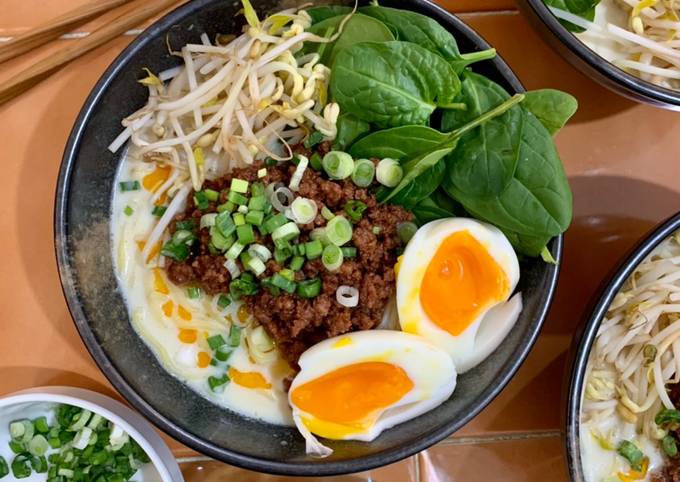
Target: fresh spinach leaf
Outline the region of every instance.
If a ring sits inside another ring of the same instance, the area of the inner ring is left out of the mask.
[[[426,124],[435,108],[451,106],[460,89],[460,80],[452,68],[444,59],[422,47],[408,42],[392,41],[390,42],[362,42],[343,49],[338,53],[332,69],[330,84],[333,97],[339,104],[342,112],[347,112],[362,120],[372,123],[381,128],[412,124]]]
[[[313,7],[305,9],[311,18],[313,25],[332,17],[341,16],[351,13],[352,8],[346,6],[336,5],[330,5],[324,6]]]
[[[448,135],[429,127],[420,125],[409,125],[378,131],[364,137],[352,145],[348,152],[355,158],[390,158],[403,161],[421,154],[435,148],[447,139]]]
[[[404,179],[409,176],[403,187],[395,193],[393,189],[382,187],[376,192],[376,199],[380,202],[390,201],[390,203],[400,205],[409,210],[421,201],[429,196],[435,191],[442,181],[446,168],[445,163],[440,162],[443,157],[451,151],[452,147],[441,147],[441,148],[422,154],[406,163],[403,166],[405,173]]]
[[[545,4],[552,7],[572,13],[592,22],[595,16],[595,9],[601,0],[544,0]],[[576,33],[583,32],[584,29],[567,21],[559,20],[562,25],[569,30]]]
[[[375,18],[381,21],[391,29],[398,40],[411,42],[419,45],[439,55],[451,63],[457,73],[462,72],[464,68],[475,62],[492,58],[496,55],[494,49],[466,54],[461,54],[456,41],[452,34],[436,21],[429,17],[415,12],[380,6],[368,6],[359,9],[361,13]]]
[[[338,53],[342,50],[357,43],[370,41],[385,42],[394,40],[392,33],[383,23],[376,19],[362,14],[354,14],[345,24],[341,34],[334,42],[326,43],[305,42],[303,47],[297,55],[299,56],[314,52],[320,53],[320,62],[330,67]],[[327,38],[333,36],[338,30],[342,21],[346,18],[346,15],[339,15],[324,20],[311,26],[308,32]]]
[[[513,177],[504,190],[496,196],[486,197],[472,196],[457,189],[450,177],[450,164],[442,184],[447,193],[462,204],[466,210],[479,219],[492,223],[504,231],[518,251],[536,257],[549,240],[567,229],[572,217],[572,195],[560,160],[550,134],[535,116],[524,109],[524,127],[521,140],[519,160]]]
[[[454,152],[448,158],[449,172],[448,178],[457,190],[469,196],[482,197],[494,196],[503,191],[512,178],[518,161],[524,117],[520,106],[516,106],[503,114],[488,121],[462,138]],[[509,98],[508,93],[499,85],[484,76],[467,71],[463,76],[461,93],[457,100],[462,101],[469,107],[463,111],[446,111],[442,118],[442,126],[444,130],[450,130],[465,123],[499,105]]]
[[[460,211],[454,202],[441,189],[437,189],[428,197],[422,200],[416,205],[410,209],[416,220],[417,224],[421,226],[429,222],[439,219],[451,217],[455,217]]]
[[[574,114],[578,107],[578,103],[576,99],[569,94],[553,89],[541,89],[527,92],[522,106],[534,114],[550,133],[554,135],[559,131]]]
[[[349,114],[341,114],[338,118],[336,125],[337,127],[337,134],[332,149],[344,151],[358,139],[370,132],[370,126],[367,122],[360,120]]]

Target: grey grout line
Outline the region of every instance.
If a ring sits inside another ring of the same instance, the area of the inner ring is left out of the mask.
[[[547,430],[543,431],[517,433],[499,434],[484,435],[464,437],[454,437],[446,439],[438,444],[443,446],[452,445],[470,445],[494,443],[520,441],[561,437],[561,432],[558,430]]]

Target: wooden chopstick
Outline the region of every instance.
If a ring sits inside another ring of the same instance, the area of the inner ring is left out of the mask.
[[[97,0],[99,1],[84,5],[63,14],[3,44],[0,44],[0,63],[25,53],[54,39],[70,31],[75,27],[95,17],[96,16],[130,1],[131,0]]]
[[[18,96],[46,78],[69,62],[113,39],[157,14],[177,3],[179,0],[133,0],[125,12],[83,38],[75,41],[62,50],[40,61],[16,75],[0,85],[0,105]]]

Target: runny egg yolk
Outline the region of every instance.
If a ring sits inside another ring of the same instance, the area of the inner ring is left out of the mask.
[[[507,275],[479,241],[467,231],[458,231],[448,236],[439,247],[427,268],[420,288],[420,301],[424,310],[432,322],[455,336],[459,335],[479,316],[480,312],[492,303],[503,300],[507,296],[509,289],[509,281]]]
[[[343,429],[337,426],[342,424],[360,427],[371,421],[380,411],[397,402],[413,388],[413,382],[402,368],[393,364],[384,362],[362,362],[339,368],[295,388],[291,394],[292,404],[309,415],[328,424],[316,424],[304,416],[305,421],[316,426],[315,433],[330,438],[344,436]],[[324,433],[317,429],[325,426]]]

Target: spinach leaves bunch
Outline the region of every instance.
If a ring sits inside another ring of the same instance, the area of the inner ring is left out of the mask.
[[[565,11],[572,13],[589,21],[593,21],[595,16],[595,8],[600,2],[600,0],[544,0],[546,5]],[[584,29],[566,21],[560,20],[560,22],[569,30],[573,32],[582,32]]]
[[[530,256],[540,256],[551,238],[567,229],[572,216],[572,195],[552,137],[576,111],[577,103],[572,96],[555,90],[545,89],[511,97],[502,86],[470,70],[470,64],[495,56],[494,50],[461,54],[455,38],[433,19],[413,12],[377,6],[362,7],[345,25],[341,34],[331,43],[305,45],[301,53],[318,52],[331,68],[330,93],[341,109],[334,148],[348,151],[355,158],[394,158],[402,164],[405,176],[395,188],[380,188],[376,194],[379,201],[402,205],[412,212],[420,224],[440,218],[466,214],[495,225],[504,231],[518,252]],[[336,34],[342,20],[351,10],[342,7],[318,7],[307,10],[314,22],[310,30],[328,38]]]

